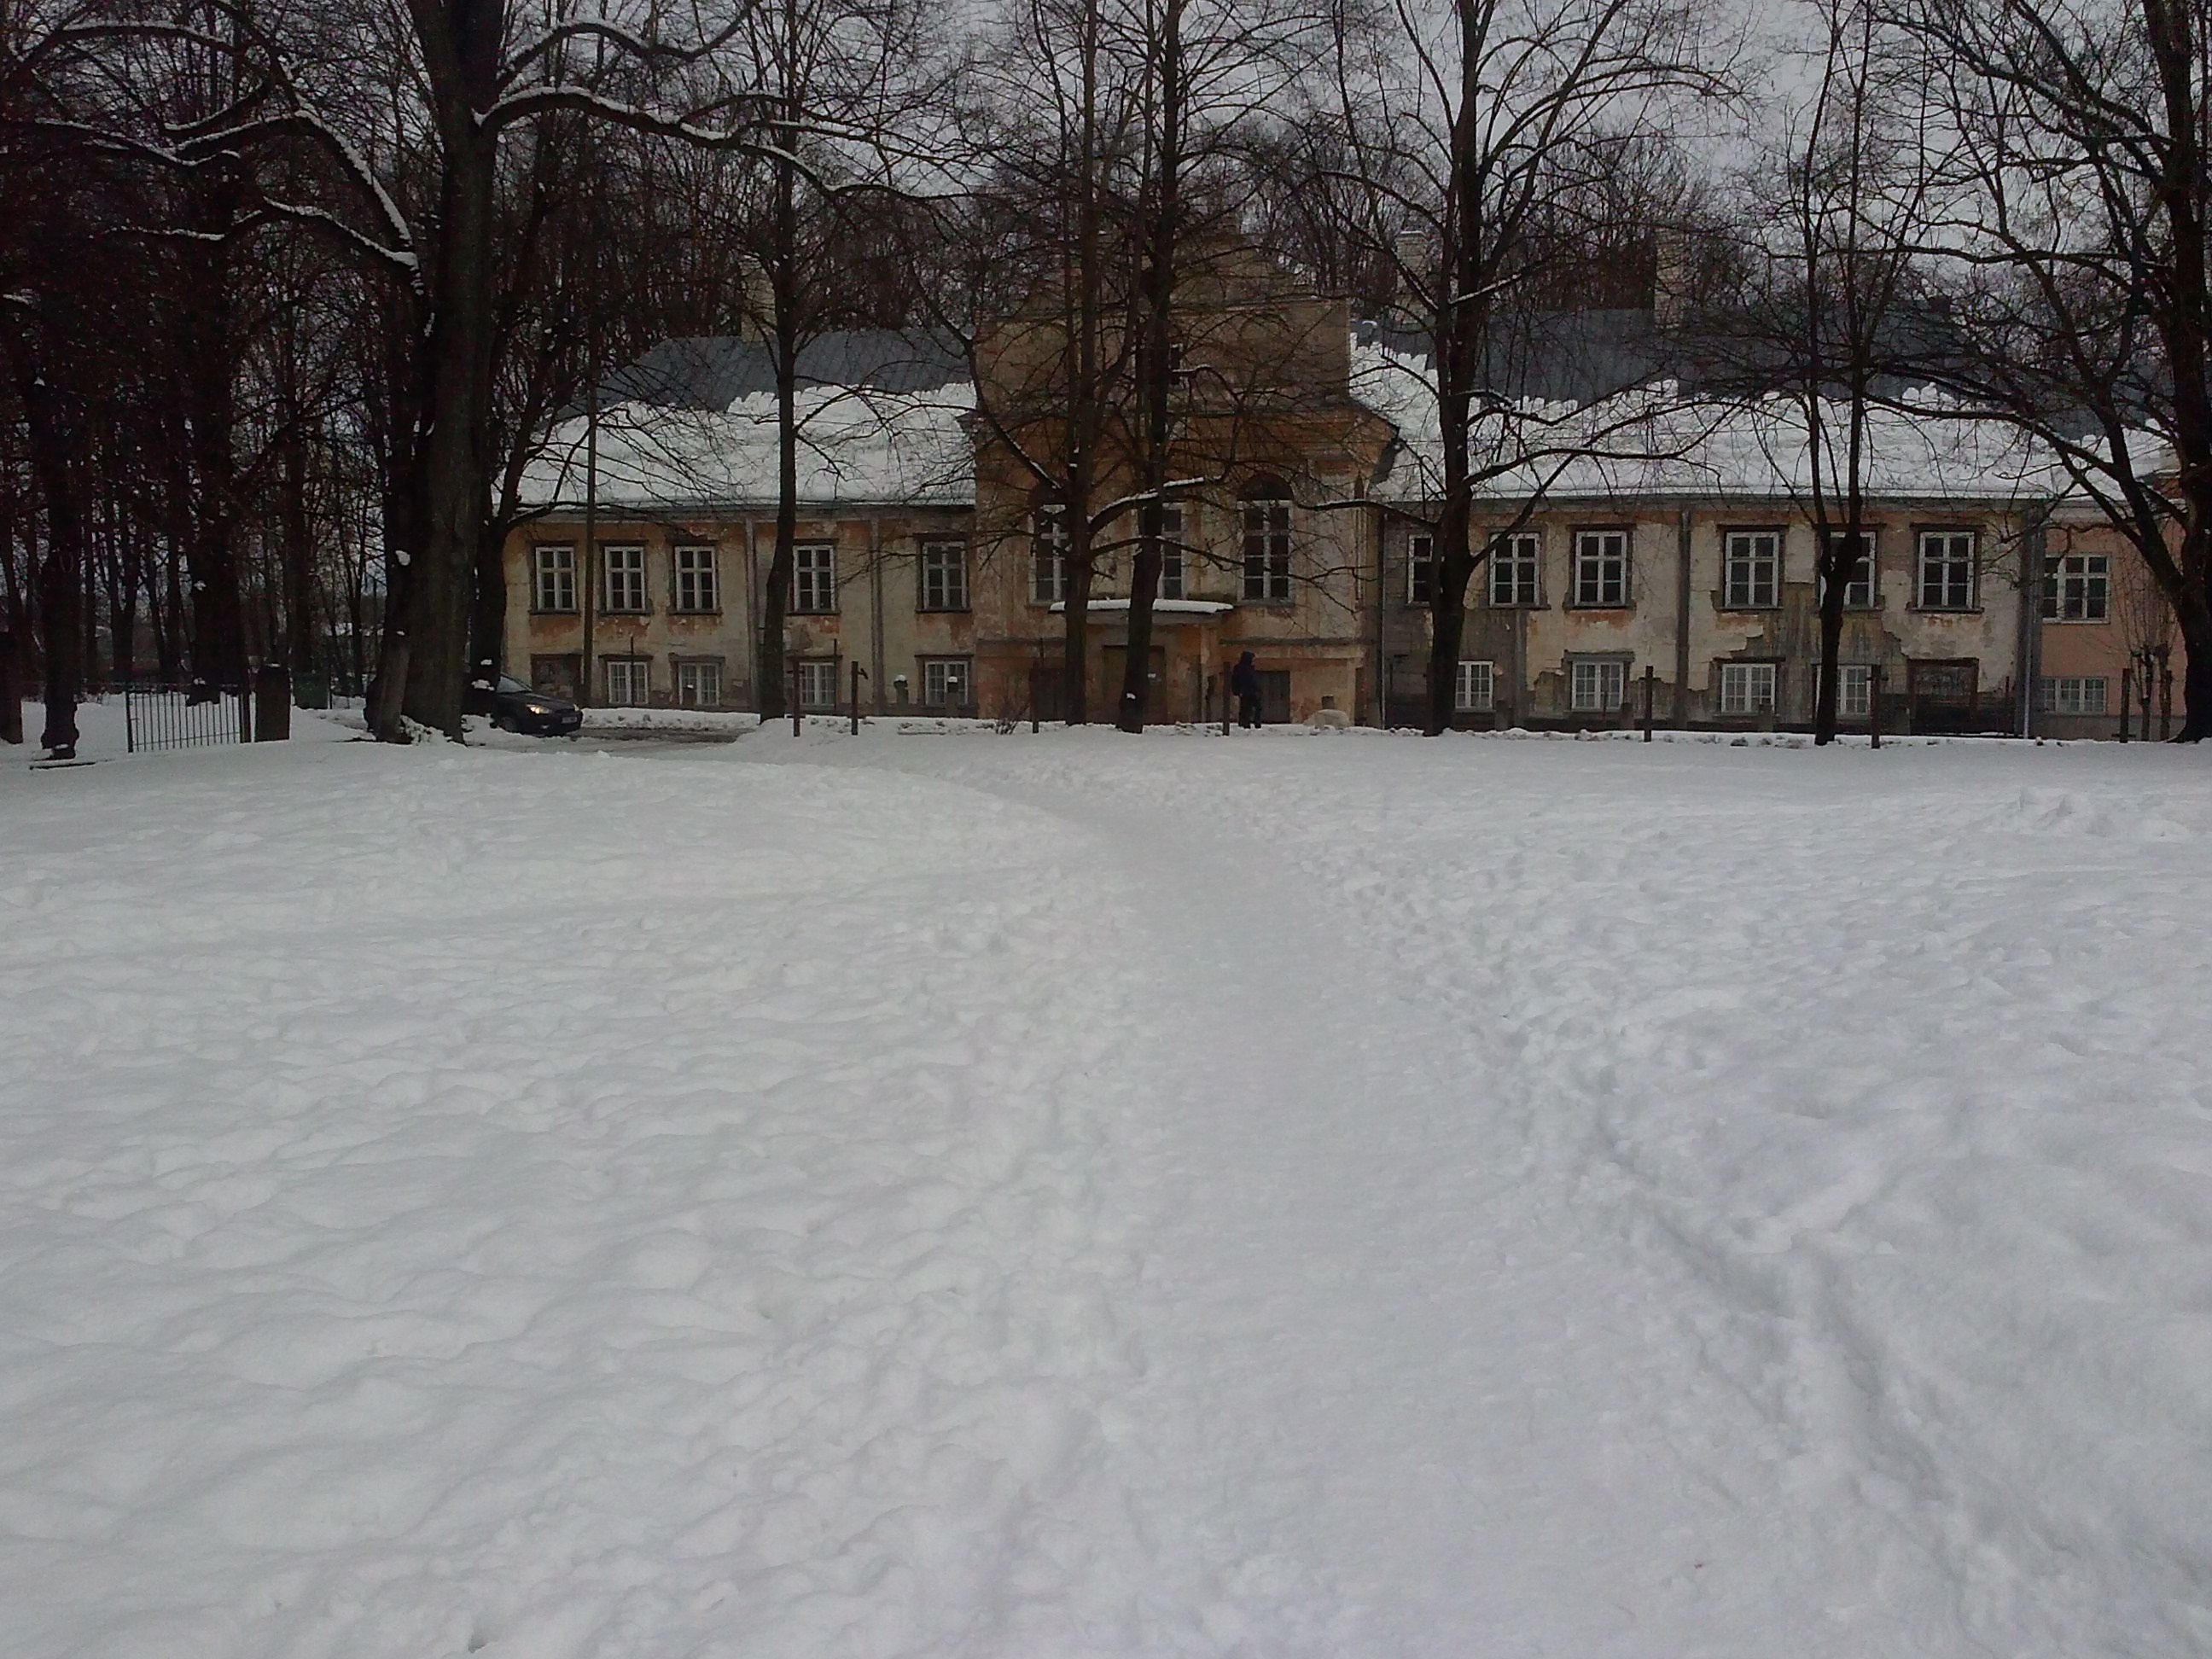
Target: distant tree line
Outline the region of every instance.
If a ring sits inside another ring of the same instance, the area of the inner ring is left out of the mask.
[[[1819,535],[1824,655],[1832,660],[1865,505],[1866,413],[1922,386],[2037,437],[2135,546],[2189,649],[2185,738],[2212,732],[2211,20],[2197,0],[1816,0],[1796,39],[1755,41],[1711,0],[699,0],[680,9],[640,0],[23,0],[0,15],[0,621],[46,695],[48,748],[73,745],[77,696],[106,682],[157,678],[212,695],[266,661],[362,690],[378,736],[459,731],[465,684],[495,669],[507,602],[500,554],[538,447],[614,368],[668,336],[749,333],[776,364],[785,452],[758,696],[781,713],[783,592],[795,536],[796,359],[809,342],[842,327],[924,328],[988,353],[1007,316],[1050,317],[1049,422],[1012,405],[976,413],[1060,515],[1068,545],[1066,712],[1143,725],[1150,611],[1177,498],[1203,481],[1177,475],[1178,321],[1212,248],[1242,236],[1425,349],[1443,455],[1431,492],[1436,552],[1432,725],[1445,725],[1468,589],[1497,531],[1475,510],[1486,479],[1553,472],[1593,438],[1530,418],[1496,371],[1547,314],[1651,301],[1707,336],[1704,387],[1800,398],[1818,458],[1807,507]],[[1094,697],[1081,647],[1096,562],[1133,551],[1127,683]]]

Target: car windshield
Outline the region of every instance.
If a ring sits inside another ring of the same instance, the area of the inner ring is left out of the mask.
[[[532,695],[532,688],[511,676],[501,675],[497,683],[497,689],[500,693]]]

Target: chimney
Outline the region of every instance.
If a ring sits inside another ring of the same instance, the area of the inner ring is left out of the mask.
[[[1422,318],[1435,297],[1420,291],[1432,278],[1434,269],[1428,237],[1421,232],[1406,231],[1396,235],[1393,242],[1392,288],[1389,309],[1410,323]]]
[[[1680,228],[1662,227],[1653,233],[1654,267],[1652,287],[1652,307],[1655,325],[1662,329],[1677,327],[1686,320],[1690,301],[1691,260],[1688,234]]]

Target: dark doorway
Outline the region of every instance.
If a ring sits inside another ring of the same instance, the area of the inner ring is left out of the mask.
[[[1284,724],[1291,722],[1291,672],[1261,670],[1258,674],[1261,691],[1261,717],[1263,724]]]

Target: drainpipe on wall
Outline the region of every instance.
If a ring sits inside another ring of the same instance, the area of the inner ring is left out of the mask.
[[[756,713],[762,712],[764,693],[761,682],[761,636],[759,618],[760,601],[757,553],[757,524],[751,518],[745,520],[745,580],[746,605],[745,623],[748,647],[748,675]]]
[[[1692,510],[1686,506],[1678,509],[1677,541],[1677,605],[1673,723],[1677,729],[1686,729],[1688,723],[1688,688],[1692,594]]]
[[[587,399],[586,484],[582,542],[578,573],[581,612],[581,630],[578,702],[580,708],[592,707],[593,637],[596,592],[595,572],[597,468],[599,415],[596,359]]]
[[[1373,605],[1375,618],[1373,670],[1370,681],[1374,699],[1373,726],[1379,730],[1387,729],[1389,687],[1387,665],[1388,588],[1386,564],[1387,516],[1379,507],[1370,518],[1375,548]]]

